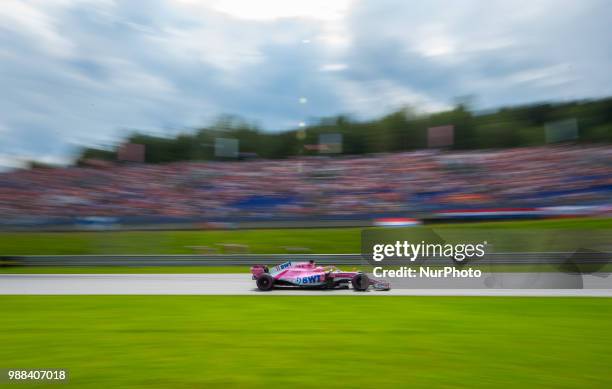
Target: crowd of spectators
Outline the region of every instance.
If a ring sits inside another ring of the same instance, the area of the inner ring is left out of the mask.
[[[0,174],[0,218],[24,217],[148,216],[217,219],[236,217],[259,217],[263,218],[407,213],[437,209],[463,209],[467,208],[597,204],[607,203],[612,197],[612,147],[548,146],[494,151],[471,151],[457,152],[433,150],[363,156],[306,157],[283,160],[256,160],[229,162],[181,162],[165,164],[116,164],[111,166],[21,169]]]

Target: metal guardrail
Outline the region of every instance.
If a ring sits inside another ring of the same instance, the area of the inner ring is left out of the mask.
[[[248,266],[256,264],[266,264],[271,265],[283,262],[288,260],[301,261],[313,260],[322,265],[368,265],[360,254],[240,254],[222,255],[212,254],[210,255],[73,255],[51,256],[12,256],[0,257],[0,262],[13,265],[30,266],[72,266],[77,267],[100,266],[126,266],[137,267],[160,266]],[[540,264],[562,264],[570,260],[575,263],[586,264],[603,264],[612,262],[612,253],[606,252],[590,252],[584,253],[557,252],[553,253],[489,253],[484,258],[466,260],[462,262],[455,262],[451,259],[430,257],[416,260],[413,264],[446,265],[454,264],[487,265]],[[405,258],[400,259],[388,258],[381,264],[388,265],[405,265],[407,262]]]
[[[319,255],[297,254],[290,255],[282,254],[261,255],[257,254],[238,254],[224,255],[213,254],[209,255],[97,255],[31,256],[13,257],[20,265],[27,266],[130,266],[134,267],[147,266],[246,266],[257,264],[275,264],[288,260],[301,261],[314,260],[318,263],[325,265],[346,265],[353,264],[358,265],[364,263],[360,255]]]

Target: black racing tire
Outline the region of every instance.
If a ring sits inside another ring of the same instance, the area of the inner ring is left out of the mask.
[[[354,290],[361,291],[365,291],[368,289],[369,285],[369,279],[367,275],[365,274],[357,274],[351,279],[351,283]]]
[[[333,289],[336,287],[335,280],[331,277],[328,275],[326,278],[324,286],[325,289]]]
[[[266,273],[265,273],[256,279],[256,284],[259,290],[264,291],[269,291],[273,289],[274,285],[274,281],[275,281],[273,277]]]

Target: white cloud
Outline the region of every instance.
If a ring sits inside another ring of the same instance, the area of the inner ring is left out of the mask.
[[[327,72],[334,72],[346,70],[349,66],[343,63],[331,63],[329,64],[325,64],[320,66],[320,71]]]
[[[274,0],[260,0],[256,1],[242,0],[209,0],[203,3],[193,0],[177,0],[179,4],[192,6],[203,5],[237,18],[252,20],[268,21],[283,18],[308,18],[320,20],[336,20],[344,17],[349,10],[352,0],[320,0],[298,1]]]
[[[148,37],[153,43],[161,45],[165,53],[175,59],[186,61],[198,61],[212,65],[224,71],[233,72],[245,66],[261,63],[264,58],[258,47],[260,43],[254,37],[244,36],[242,32],[216,25],[214,29],[208,24],[206,27],[191,28],[175,27],[169,27],[164,29],[162,34]]]
[[[443,24],[427,24],[415,30],[411,35],[412,37],[411,42],[415,51],[425,57],[448,56],[455,54],[458,49],[456,39],[446,28]]]
[[[407,87],[401,86],[391,80],[378,80],[366,82],[357,82],[345,80],[338,80],[334,82],[334,88],[348,112],[357,113],[359,117],[364,117],[363,113],[368,113],[365,117],[372,115],[383,115],[397,109],[401,109],[408,106],[415,107],[424,112],[433,112],[451,108],[443,102],[437,101],[426,95],[415,91]]]
[[[555,65],[538,68],[529,69],[512,74],[505,79],[511,83],[524,84],[529,84],[531,85],[536,84],[546,86],[556,86],[575,81],[575,77],[571,75],[570,67],[566,64],[559,64]]]
[[[73,47],[72,42],[63,36],[58,30],[58,23],[55,19],[38,7],[27,2],[19,0],[2,0],[0,3],[0,25],[4,28],[28,37],[37,44],[39,50],[42,50],[51,55],[64,57],[68,56],[72,53]]]
[[[345,113],[368,119],[409,104],[426,111],[446,108],[454,97],[472,93],[487,106],[568,97],[594,97],[610,93],[612,50],[607,41],[612,29],[612,19],[607,1],[531,0],[497,1],[463,0],[459,3],[437,0],[410,2],[383,0],[371,1],[189,0],[54,0],[42,1],[0,0],[0,81],[7,99],[0,99],[1,134],[0,155],[65,158],[76,144],[110,143],[134,128],[167,133],[201,125],[223,113],[238,114],[274,130],[296,126],[301,119]],[[299,104],[300,97],[307,97],[307,104]]]

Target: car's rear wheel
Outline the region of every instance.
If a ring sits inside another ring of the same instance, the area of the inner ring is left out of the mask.
[[[257,286],[259,290],[264,291],[270,291],[274,286],[274,278],[268,274],[262,274],[261,276],[257,278],[256,283]]]
[[[351,280],[352,288],[358,291],[364,291],[368,289],[369,285],[369,279],[367,275],[363,274],[356,274]]]

